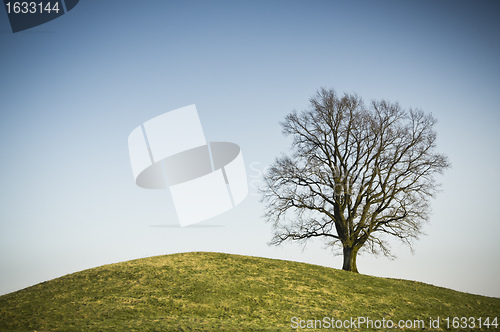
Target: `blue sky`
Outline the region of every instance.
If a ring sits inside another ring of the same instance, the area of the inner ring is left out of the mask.
[[[443,190],[432,203],[434,213],[412,255],[408,248],[393,242],[394,261],[363,254],[358,260],[359,272],[379,276],[416,280],[471,293],[500,297],[500,287],[497,281],[500,270],[500,221],[498,215],[500,119],[500,23],[497,18],[500,6],[494,1],[159,1],[84,0],[62,17],[24,32],[12,34],[5,11],[0,10],[0,294],[8,293],[55,277],[104,264],[156,255],[188,251],[215,251],[300,261],[341,268],[341,257],[335,257],[318,242],[303,248],[294,244],[270,248],[271,226],[260,217],[264,212],[253,187],[260,173],[279,153],[288,151],[289,141],[281,136],[279,123],[290,111],[306,109],[310,97],[321,87],[357,93],[367,101],[383,98],[432,113],[437,119],[438,150],[448,155],[453,166],[440,179]],[[150,227],[178,224],[168,191],[143,190],[134,184],[127,148],[127,136],[138,125],[162,113],[195,103],[208,141],[231,141],[241,146],[251,186],[248,199],[232,210],[192,228]]]

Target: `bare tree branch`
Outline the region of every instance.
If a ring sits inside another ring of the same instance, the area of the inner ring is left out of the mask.
[[[357,95],[344,94],[341,98],[332,90],[321,89],[314,98],[310,98],[310,109],[300,113],[294,112],[286,116],[282,124],[283,134],[292,138],[292,154],[277,158],[265,176],[265,185],[261,192],[266,208],[266,219],[273,223],[274,235],[271,244],[278,245],[288,241],[306,241],[312,238],[323,238],[328,245],[333,246],[341,243],[344,255],[344,269],[356,271],[356,254],[361,249],[393,257],[383,235],[392,236],[411,246],[411,241],[419,237],[422,223],[428,220],[430,209],[429,199],[435,195],[438,187],[434,177],[450,166],[446,156],[435,152],[436,134],[433,129],[436,119],[420,110],[403,110],[400,105],[383,100],[371,102],[368,108]]]

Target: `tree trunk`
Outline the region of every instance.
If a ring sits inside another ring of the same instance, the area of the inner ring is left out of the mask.
[[[343,248],[343,270],[349,271],[353,272],[358,273],[357,267],[356,264],[356,260],[358,249],[353,247],[347,247],[347,246]]]

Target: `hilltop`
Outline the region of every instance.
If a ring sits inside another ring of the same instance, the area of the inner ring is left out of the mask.
[[[426,330],[431,329],[430,318],[434,321],[439,317],[439,327],[431,330],[446,329],[448,316],[451,328],[455,317],[475,317],[466,323],[475,322],[477,332],[478,318],[484,323],[488,316],[490,325],[500,312],[500,299],[464,293],[418,282],[374,277],[304,263],[219,253],[193,252],[140,259],[98,267],[64,276],[0,297],[0,331],[194,331],[207,330],[272,331],[311,326],[333,329],[340,322],[344,327],[336,330],[366,330],[367,324],[395,324],[402,320],[409,326],[423,323]],[[491,324],[489,329],[483,326],[488,332],[496,329]]]

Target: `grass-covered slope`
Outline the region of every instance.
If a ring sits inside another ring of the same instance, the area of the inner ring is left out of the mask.
[[[400,320],[410,321],[423,320],[426,329],[430,329],[429,318],[440,319],[440,328],[446,328],[445,317],[489,317],[490,322],[500,314],[500,299],[468,294],[417,282],[373,277],[302,263],[217,253],[195,252],[140,259],[86,270],[43,283],[0,297],[0,331],[176,331],[216,330],[223,329],[233,331],[268,330],[289,330],[293,327],[311,327],[315,319],[317,327],[327,328],[338,319],[351,321],[340,330],[367,330],[357,317],[367,317],[376,325],[389,320],[395,324]]]

